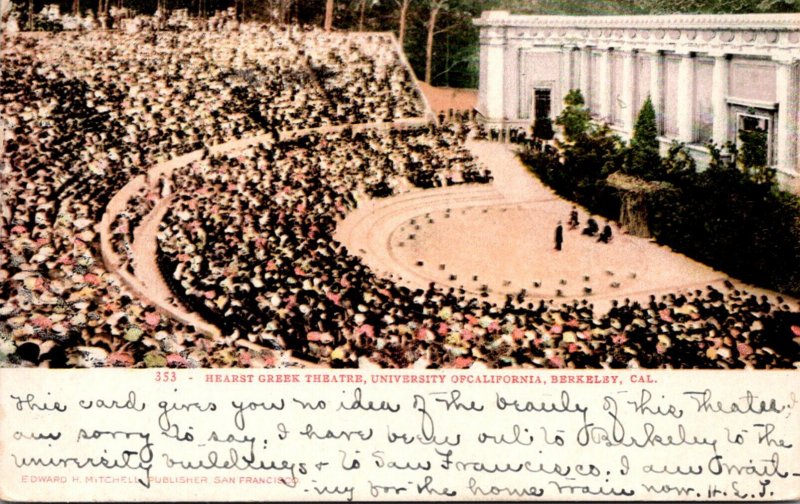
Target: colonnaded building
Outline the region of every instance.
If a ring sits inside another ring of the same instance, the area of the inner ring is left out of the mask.
[[[631,133],[639,110],[649,94],[655,107],[662,144],[677,140],[685,143],[702,164],[708,157],[705,145],[712,140],[719,145],[738,141],[739,131],[759,129],[767,133],[768,159],[783,180],[797,183],[800,172],[798,141],[800,118],[798,109],[800,45],[800,14],[621,16],[540,16],[512,15],[505,11],[486,11],[474,23],[480,27],[480,71],[478,112],[489,125],[528,127],[537,116],[555,118],[563,107],[563,98],[570,89],[580,89],[595,119],[607,122],[625,138]]]

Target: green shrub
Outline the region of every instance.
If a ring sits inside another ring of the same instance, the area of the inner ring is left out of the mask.
[[[651,230],[659,242],[741,280],[761,286],[796,295],[800,292],[800,205],[797,197],[777,189],[771,184],[754,182],[749,175],[738,170],[716,168],[684,178],[675,190],[657,194],[647,202]]]
[[[589,111],[585,106],[585,101],[580,90],[574,89],[569,91],[564,100],[565,106],[562,112],[556,120],[556,124],[562,127],[564,137],[567,142],[575,142],[582,139],[589,131],[592,125],[591,118]]]
[[[649,195],[647,202],[650,229],[657,241],[725,273],[749,283],[793,295],[800,295],[800,199],[795,195],[779,190],[774,183],[774,172],[766,166],[766,150],[758,149],[762,139],[753,137],[743,141],[740,153],[731,145],[725,146],[732,154],[729,162],[723,159],[719,148],[710,144],[711,161],[707,170],[697,173],[694,160],[682,144],[674,143],[659,166],[659,178],[670,182],[669,188]],[[607,127],[584,123],[582,100],[579,92],[570,92],[571,101],[556,122],[563,127],[567,142],[559,142],[560,153],[526,151],[520,156],[530,170],[563,197],[580,204],[592,212],[613,219],[619,218],[620,196],[606,182],[607,176],[617,170],[639,170],[640,176],[652,176],[654,172],[641,174],[648,165],[634,165],[652,157],[652,134],[632,139],[630,150]]]
[[[659,179],[662,175],[657,126],[656,121],[656,114],[649,95],[638,115],[630,145],[629,155],[624,169],[626,173],[649,180]]]

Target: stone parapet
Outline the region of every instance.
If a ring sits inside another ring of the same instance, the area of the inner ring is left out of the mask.
[[[693,52],[709,52],[724,47],[729,54],[741,54],[771,56],[775,53],[793,52],[795,59],[800,58],[800,14],[692,15],[626,16],[540,16],[512,15],[504,11],[488,11],[472,22],[481,29],[481,42],[488,44],[503,40],[536,41],[541,44],[559,45],[570,44],[579,46],[616,47],[624,46],[626,50],[651,50]]]

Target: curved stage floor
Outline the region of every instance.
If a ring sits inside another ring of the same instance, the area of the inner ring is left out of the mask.
[[[580,235],[580,229],[569,231],[566,225],[572,204],[559,198],[527,171],[507,145],[487,142],[468,142],[469,150],[494,171],[495,181],[489,186],[468,185],[416,191],[389,198],[364,202],[338,225],[336,237],[353,253],[360,256],[374,270],[412,288],[425,288],[431,282],[466,290],[476,296],[487,290],[489,300],[502,302],[507,294],[516,294],[526,288],[528,302],[543,299],[588,299],[598,308],[608,308],[612,299],[647,299],[649,295],[693,289],[714,285],[721,289],[726,275],[647,240],[624,234],[613,225],[614,237],[610,244],[598,243],[595,238]],[[564,242],[562,251],[554,251],[554,233],[559,220],[564,224]],[[579,209],[581,225],[590,217],[585,210]],[[595,217],[602,229],[604,220]]]

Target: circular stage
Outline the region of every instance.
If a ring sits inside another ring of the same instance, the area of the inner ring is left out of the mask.
[[[566,226],[572,204],[559,198],[526,171],[506,145],[486,142],[472,142],[467,145],[481,161],[492,169],[496,182],[486,186],[459,186],[427,190],[417,190],[390,198],[365,202],[337,226],[337,238],[376,271],[412,288],[425,288],[431,282],[465,291],[480,298],[502,303],[508,294],[517,295],[522,292],[526,301],[586,298],[600,308],[610,305],[610,299],[647,299],[649,295],[700,288],[710,284],[721,286],[725,275],[647,240],[625,235],[612,223],[613,239],[609,244],[599,243],[596,237],[583,236],[580,231],[590,216],[579,208],[581,226],[573,231]],[[564,226],[562,251],[555,251],[555,230],[560,220]],[[594,217],[602,230],[604,220]]]

